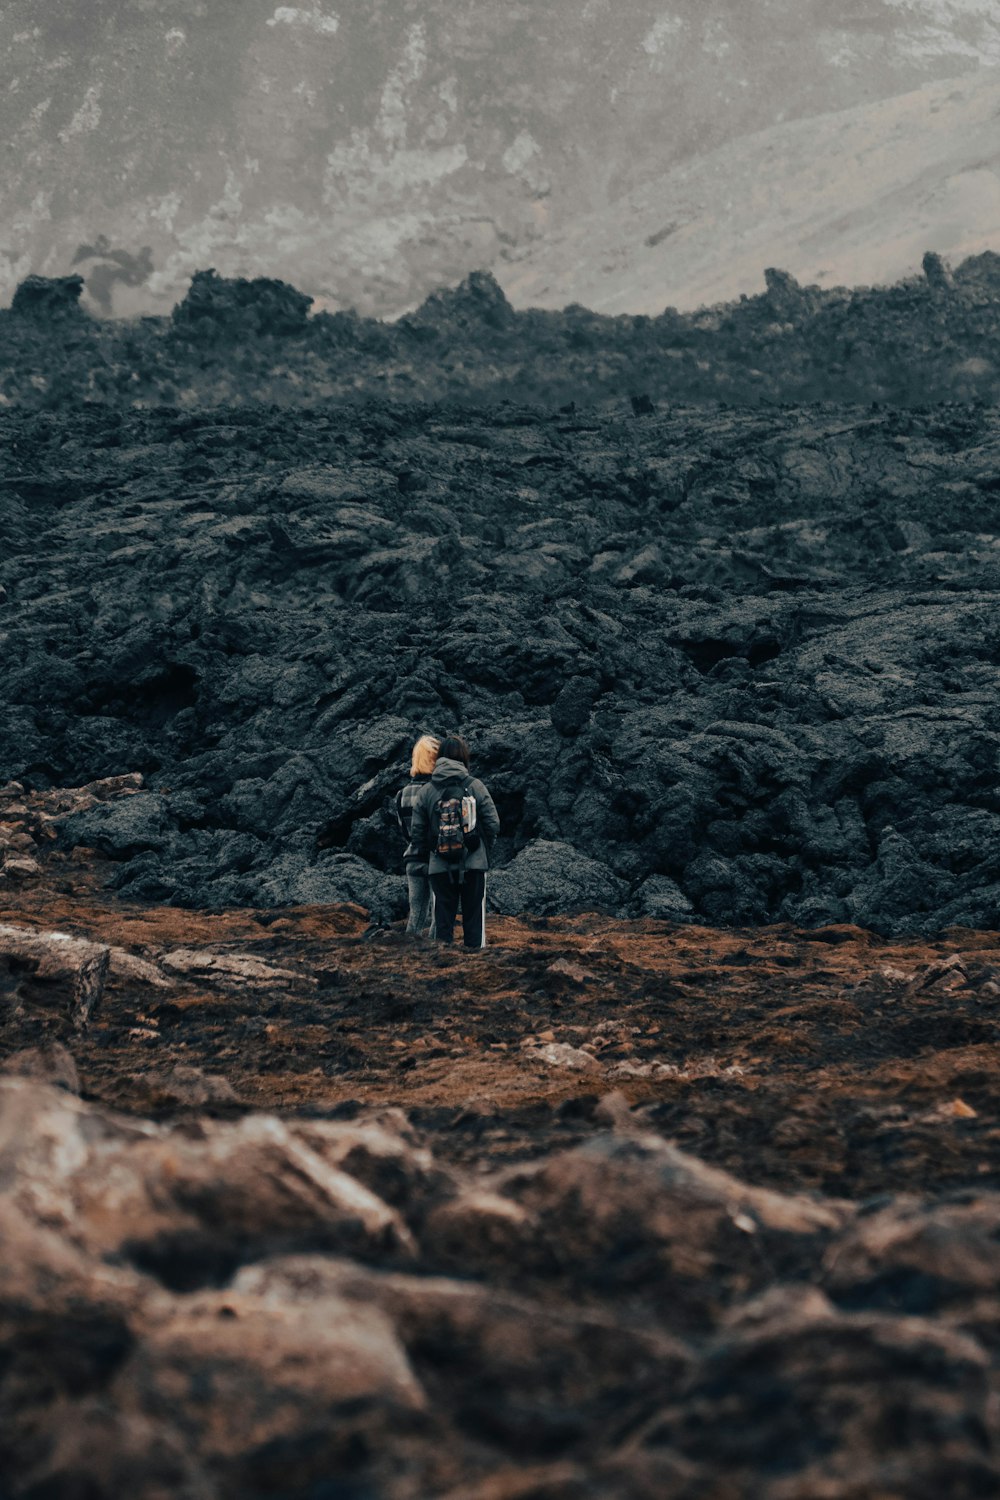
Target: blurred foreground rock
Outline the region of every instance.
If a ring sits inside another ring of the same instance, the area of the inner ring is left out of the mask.
[[[506,1170],[485,1193],[468,1175],[440,1165],[399,1113],[343,1122],[282,1122],[268,1116],[156,1126],[83,1103],[30,1078],[0,1078],[0,1459],[11,1496],[224,1500],[314,1500],[319,1493],[410,1500],[461,1495],[616,1497],[621,1500],[751,1493],[775,1500],[821,1495],[987,1496],[1000,1481],[993,1345],[955,1320],[995,1291],[996,1210],[989,1195],[967,1206],[895,1204],[867,1216],[842,1203],[754,1188],[706,1166],[650,1133],[598,1135],[585,1147]],[[936,1286],[953,1322],[930,1321],[869,1286],[916,1286]]]

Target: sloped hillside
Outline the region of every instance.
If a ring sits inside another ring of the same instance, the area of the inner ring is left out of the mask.
[[[978,254],[1000,242],[1000,148],[996,126],[999,75],[989,70],[853,109],[775,126],[676,166],[610,205],[556,229],[533,245],[505,255],[497,274],[515,305],[560,308],[574,301],[600,312],[656,315],[668,306],[691,309],[758,291],[765,266],[780,265],[802,280],[825,287],[886,284],[917,272],[926,249],[958,257]]]
[[[1000,23],[993,7],[973,0],[760,0],[735,5],[729,0],[558,1],[497,6],[493,0],[373,0],[361,7],[322,2],[275,6],[274,0],[90,0],[86,6],[40,6],[32,0],[11,0],[0,19],[0,127],[8,146],[0,195],[0,301],[27,275],[85,270],[94,309],[121,314],[168,309],[195,269],[213,264],[224,275],[277,273],[334,305],[390,317],[414,305],[430,290],[565,228],[589,212],[604,214],[629,190],[703,154],[780,123],[881,100],[1000,58]],[[767,191],[780,184],[762,163]],[[708,205],[725,222],[725,200]],[[587,301],[582,286],[564,299]]]

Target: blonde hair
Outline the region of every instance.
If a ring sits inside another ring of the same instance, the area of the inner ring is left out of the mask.
[[[437,737],[430,735],[423,735],[418,739],[413,748],[411,760],[411,775],[426,774],[432,773],[436,764],[440,742]]]

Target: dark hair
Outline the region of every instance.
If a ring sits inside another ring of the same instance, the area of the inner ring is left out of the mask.
[[[448,759],[460,761],[468,768],[470,761],[470,751],[467,742],[457,735],[449,735],[441,741],[438,753],[438,759]]]

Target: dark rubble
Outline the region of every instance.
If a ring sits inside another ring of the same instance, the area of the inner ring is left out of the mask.
[[[507,403],[481,409],[363,402],[284,411],[273,407],[1,414],[0,633],[6,669],[0,723],[0,776],[40,789],[135,771],[145,778],[142,794],[85,811],[63,824],[62,838],[116,860],[114,885],[131,900],[215,907],[355,900],[385,921],[401,912],[397,835],[386,810],[416,731],[462,727],[504,822],[490,898],[498,912],[583,910],[719,922],[858,923],[884,932],[996,926],[1000,879],[997,725],[1000,427],[994,411],[959,406],[913,411],[823,406],[775,410],[552,411]]]

